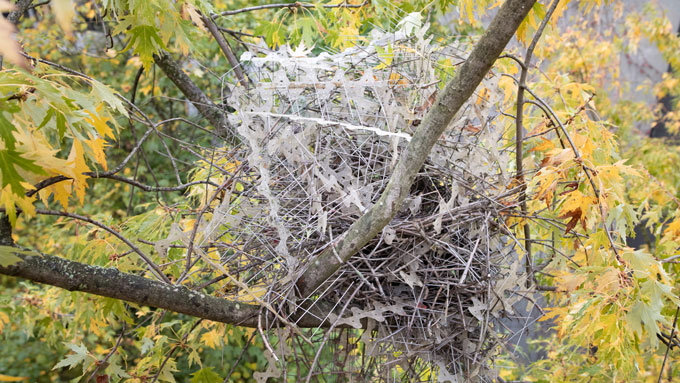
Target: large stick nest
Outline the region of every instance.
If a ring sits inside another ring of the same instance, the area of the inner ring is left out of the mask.
[[[400,156],[440,88],[466,56],[463,45],[435,46],[425,36],[426,29],[405,25],[395,34],[374,34],[369,44],[337,53],[312,56],[305,49],[255,50],[243,57],[252,84],[231,89],[228,104],[237,110],[229,118],[242,140],[240,147],[229,154],[228,162],[239,166],[230,190],[237,198],[225,198],[206,227],[207,232],[222,226],[230,234],[216,237],[231,249],[222,255],[221,264],[237,282],[231,298],[263,304],[284,319],[285,313],[310,304],[297,293],[295,281],[335,239],[340,236],[380,197]],[[425,380],[454,381],[489,378],[487,358],[495,352],[498,339],[493,323],[508,314],[526,289],[526,276],[513,250],[518,245],[505,224],[505,215],[512,207],[515,190],[509,189],[509,160],[502,128],[494,125],[502,92],[497,87],[498,77],[490,74],[441,137],[417,177],[401,210],[388,226],[315,292],[314,299],[330,308],[326,321],[332,329],[296,333],[333,349],[332,356],[295,346],[294,332],[273,331],[268,338],[270,369],[257,377],[261,381],[281,374],[276,360],[306,359],[306,367],[284,372],[290,376],[311,370],[367,374],[374,380],[393,381],[397,371],[411,381]],[[263,320],[262,331],[272,330],[273,324]]]

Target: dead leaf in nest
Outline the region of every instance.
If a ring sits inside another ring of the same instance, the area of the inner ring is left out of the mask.
[[[422,113],[427,112],[434,103],[436,100],[438,91],[434,91],[421,106],[416,107],[415,110],[416,113]]]
[[[468,122],[464,128],[462,129],[464,130],[473,133],[477,133],[481,131],[481,125],[472,125],[472,124]]]

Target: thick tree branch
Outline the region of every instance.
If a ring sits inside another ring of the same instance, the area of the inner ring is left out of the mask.
[[[303,297],[311,296],[317,288],[385,227],[397,212],[406,197],[415,178],[437,140],[444,131],[460,108],[473,93],[514,34],[522,21],[534,4],[536,0],[508,0],[502,6],[487,30],[453,80],[448,83],[419,126],[408,146],[403,152],[380,199],[359,219],[349,229],[339,240],[332,243],[303,274],[298,281],[298,287]]]
[[[71,291],[79,291],[139,304],[168,310],[214,321],[247,327],[258,327],[258,315],[268,316],[269,323],[276,321],[271,314],[260,310],[260,306],[226,300],[191,290],[183,286],[176,286],[121,272],[114,268],[106,268],[88,265],[53,256],[43,255],[28,255],[16,254],[24,261],[9,267],[0,267],[0,274],[24,278],[32,281],[62,288]],[[316,327],[328,324],[313,314],[303,314],[299,317],[290,319],[300,327]]]
[[[227,138],[233,139],[235,135],[221,107],[215,105],[211,99],[207,97],[203,91],[196,85],[182,69],[178,62],[172,59],[168,53],[164,52],[154,55],[154,62],[162,69],[165,74],[198,110],[217,130],[222,135]]]

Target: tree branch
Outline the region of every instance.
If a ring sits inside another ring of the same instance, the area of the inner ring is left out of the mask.
[[[227,59],[235,74],[241,86],[247,88],[248,84],[240,65],[240,63],[233,53],[231,48],[213,20],[209,17],[202,15],[201,17],[208,30],[213,36]]]
[[[189,77],[182,69],[180,65],[165,52],[154,55],[154,61],[163,71],[166,75],[198,110],[216,129],[224,137],[231,139],[235,138],[235,134],[228,121],[221,107],[215,105],[211,99],[206,96],[203,92]]]
[[[298,287],[303,297],[311,296],[317,288],[385,227],[397,212],[408,193],[417,173],[424,163],[434,145],[460,108],[472,94],[503,50],[536,0],[509,0],[504,3],[486,31],[456,75],[446,86],[419,126],[408,146],[403,152],[391,176],[388,184],[378,201],[352,225],[346,233],[338,240],[333,242],[304,272],[298,281]]]
[[[531,62],[533,52],[541,36],[560,0],[553,0],[545,16],[537,30],[529,46],[526,51],[523,63],[521,66],[521,73],[517,91],[516,114],[516,159],[517,179],[521,186],[519,198],[522,213],[526,215],[528,210],[526,200],[526,184],[524,180],[523,161],[523,145],[524,137],[523,114],[525,101],[524,94],[528,72]],[[528,222],[525,222],[523,226],[526,257],[526,272],[534,279],[531,243],[531,230]]]
[[[24,278],[32,281],[62,288],[71,291],[79,291],[139,304],[168,310],[214,321],[253,328],[258,326],[258,315],[270,316],[269,323],[276,321],[272,314],[260,310],[260,306],[226,300],[191,290],[183,286],[176,286],[121,272],[114,268],[106,268],[88,265],[49,255],[31,255],[15,254],[24,261],[8,267],[0,267],[0,274]],[[330,325],[317,315],[304,312],[293,321],[300,327],[311,328]]]
[[[318,5],[310,3],[292,2],[294,3],[284,3],[268,4],[248,7],[236,10],[224,11],[217,15],[212,15],[212,19],[219,16],[228,16],[248,12],[269,9],[276,9],[287,8],[291,10],[301,8],[316,8]],[[360,4],[349,4],[345,3],[337,4],[326,4],[320,6],[327,9],[332,8],[360,8],[366,5],[369,2],[365,1]]]

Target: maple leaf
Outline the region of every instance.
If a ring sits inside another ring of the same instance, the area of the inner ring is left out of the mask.
[[[21,250],[11,246],[0,246],[0,266],[7,267],[18,263],[23,260],[19,257],[14,254],[21,251]],[[2,322],[0,319],[0,334],[2,329]]]
[[[34,161],[24,158],[18,151],[10,149],[5,150],[0,150],[0,176],[1,178],[0,187],[3,188],[9,184],[14,194],[23,194],[25,190],[21,183],[24,179],[17,170],[18,167],[32,173],[42,175],[46,174],[43,169],[35,164]]]
[[[530,150],[530,152],[537,151],[541,152],[555,148],[555,144],[550,140],[544,137],[540,137],[540,139],[544,141],[540,144],[534,147]]]
[[[563,219],[567,218],[571,218],[569,222],[567,224],[565,232],[565,236],[567,234],[575,227],[579,220],[581,220],[585,231],[585,221],[581,218],[583,217],[582,212],[580,208],[576,208],[578,209],[570,211],[569,212],[559,217]]]
[[[219,383],[224,380],[215,372],[210,367],[206,367],[194,373],[190,381],[192,383]]]
[[[208,347],[215,349],[221,344],[221,336],[217,330],[213,328],[213,330],[203,333],[201,337],[201,342]]]
[[[82,173],[90,172],[90,170],[86,163],[84,156],[84,151],[82,142],[75,140],[73,143],[68,159],[69,164],[72,168],[73,187],[82,205],[84,201],[85,191],[87,187],[87,180],[88,176]]]
[[[86,347],[82,343],[78,345],[71,343],[65,343],[66,345],[73,353],[68,355],[62,360],[53,367],[52,370],[59,368],[65,367],[72,368],[78,365],[86,360],[90,356]]]
[[[107,166],[106,157],[103,149],[107,146],[107,142],[104,139],[95,137],[90,134],[90,139],[83,141],[88,145],[92,151],[94,159],[102,166],[104,170],[107,170]]]
[[[100,114],[103,108],[103,104],[100,104],[97,108],[97,114],[87,111],[86,112],[90,117],[85,119],[85,121],[91,124],[102,137],[107,138],[105,137],[113,138],[115,137],[113,131],[106,123],[111,119],[105,116],[101,116]]]
[[[159,52],[160,49],[165,49],[165,46],[155,27],[148,25],[140,25],[128,30],[131,37],[127,47],[122,51],[124,52],[132,48],[136,54],[138,54],[146,71],[150,69],[153,62],[153,55]]]
[[[31,216],[35,215],[35,208],[33,204],[35,200],[35,196],[28,197],[24,193],[18,194],[13,193],[9,184],[3,188],[5,189],[0,189],[0,207],[4,207],[6,213],[12,226],[15,226],[16,219],[17,205],[27,216]],[[23,184],[29,186],[29,184]]]
[[[187,2],[182,5],[181,10],[181,17],[186,20],[190,20],[194,22],[197,27],[204,32],[208,34],[208,30],[207,30],[200,14],[198,10],[195,6]]]

